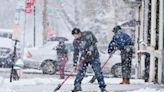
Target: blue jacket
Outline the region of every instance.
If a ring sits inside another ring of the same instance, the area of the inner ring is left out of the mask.
[[[115,33],[113,37],[111,42],[110,43],[108,47],[108,52],[109,54],[113,52],[114,50],[119,49],[117,50],[121,50],[126,49],[124,48],[131,45],[135,45],[134,44],[131,38],[127,33],[120,31],[119,31]]]

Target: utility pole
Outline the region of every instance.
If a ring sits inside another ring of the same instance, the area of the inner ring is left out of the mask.
[[[43,4],[43,44],[45,44],[47,40],[47,32],[48,20],[47,15],[48,17],[47,12],[47,7],[48,1],[46,0],[42,0],[44,1]]]
[[[35,15],[36,11],[35,13],[36,9],[35,11],[36,8],[34,4],[33,15],[34,13],[34,21],[33,19],[34,23],[34,48],[36,44],[36,30],[35,19]]]
[[[36,0],[26,0],[25,3],[25,8],[24,13],[25,11],[25,16],[26,18],[26,14],[32,14],[32,10],[33,10],[33,16],[34,20],[33,18],[34,26],[34,31],[33,29],[34,33],[33,38],[34,38],[33,43],[34,48],[35,46],[36,41],[35,38],[35,30],[36,32],[35,24],[35,6]],[[34,9],[32,9],[33,7]],[[26,21],[25,22],[26,24]]]

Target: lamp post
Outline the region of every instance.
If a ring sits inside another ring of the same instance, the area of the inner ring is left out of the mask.
[[[34,46],[35,48],[36,42],[36,31],[35,18],[35,13],[36,9],[35,11],[36,8],[34,4],[33,14],[34,16],[34,21],[33,19],[34,23],[34,44],[33,42]]]

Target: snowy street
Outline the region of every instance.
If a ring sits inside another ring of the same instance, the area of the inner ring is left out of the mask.
[[[136,90],[144,88],[148,88],[146,87],[151,88],[157,89],[160,90],[158,89],[164,87],[162,86],[147,84],[136,84],[126,85],[110,84],[111,83],[107,84],[107,90],[111,92],[122,92]],[[30,87],[30,85],[24,86],[18,86],[16,85],[11,87],[13,91],[14,89],[17,92],[53,92],[52,90],[57,87],[57,86],[56,82],[55,84],[50,84],[46,85],[46,84],[35,85],[35,87],[31,85]],[[84,92],[100,92],[98,87],[97,83],[92,85],[93,84],[86,84],[86,83],[82,85],[83,91]],[[67,84],[63,86],[58,92],[68,92],[73,89],[73,84]]]
[[[60,83],[64,80],[59,79],[59,75],[45,75],[41,74],[41,71],[37,70],[24,70],[25,73],[24,74],[22,79],[18,81],[14,81],[11,83],[9,83],[9,74],[10,70],[8,69],[0,69],[1,72],[0,77],[0,83],[1,87],[0,88],[0,92],[53,92],[53,89],[55,89],[59,83]],[[105,81],[107,85],[107,90],[111,92],[138,92],[133,90],[144,90],[144,92],[147,90],[153,92],[163,92],[164,90],[164,85],[154,84],[150,83],[146,83],[142,80],[138,79],[132,79],[130,85],[121,85],[118,83],[122,80],[119,78],[109,78],[105,77]],[[85,77],[82,83],[82,86],[83,92],[99,92],[99,88],[97,82],[96,82],[92,84],[88,83],[92,76],[87,76],[89,77]],[[60,89],[59,92],[68,92],[72,89],[73,89],[74,76],[71,76]],[[152,91],[153,90],[155,91]],[[158,90],[160,91],[157,91]]]
[[[54,92],[54,90],[58,92],[107,92],[164,92],[164,0],[4,0],[0,4],[0,83],[0,92]],[[97,79],[94,83],[90,83],[94,78]]]

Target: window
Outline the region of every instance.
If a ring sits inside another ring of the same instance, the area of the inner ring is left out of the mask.
[[[157,0],[156,13],[156,42],[155,49],[158,50],[159,46],[159,16],[160,4],[159,0]]]
[[[149,0],[149,4],[148,9],[149,9],[148,14],[148,31],[147,29],[148,34],[147,43],[148,41],[148,46],[150,46],[151,38],[151,0]]]

